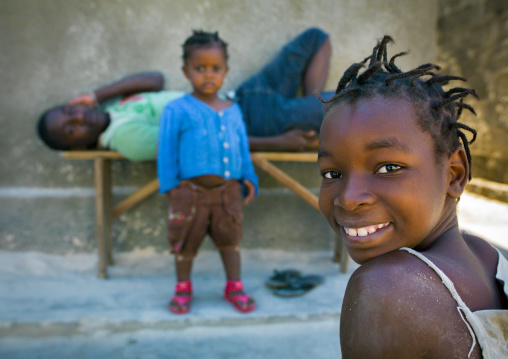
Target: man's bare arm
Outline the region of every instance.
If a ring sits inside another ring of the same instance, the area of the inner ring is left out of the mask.
[[[151,92],[162,91],[164,84],[164,77],[161,72],[155,71],[145,72],[134,74],[104,86],[98,88],[94,91],[96,98],[99,103],[118,96],[125,96],[141,92]]]
[[[150,72],[144,72],[131,75],[122,79],[98,88],[92,92],[80,95],[73,98],[68,103],[72,105],[79,104],[83,104],[91,106],[95,106],[114,97],[121,96],[126,96],[142,92],[151,92],[162,91],[164,84],[164,77],[161,72],[155,71]]]

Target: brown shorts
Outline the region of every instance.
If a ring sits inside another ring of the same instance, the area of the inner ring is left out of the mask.
[[[187,180],[182,180],[179,185],[170,191],[170,201],[168,221],[168,231],[167,235],[170,248],[172,253],[177,253],[179,259],[195,257],[204,239],[205,235],[209,234],[219,250],[239,250],[239,244],[243,235],[241,223],[243,217],[242,210],[242,191],[240,183],[236,180],[230,180],[222,186],[208,189],[199,186]]]

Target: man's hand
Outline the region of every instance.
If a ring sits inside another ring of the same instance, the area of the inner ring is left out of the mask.
[[[248,180],[244,180],[244,184],[246,189],[247,195],[244,200],[244,205],[246,205],[250,204],[253,200],[255,196],[255,188],[254,184],[250,181]]]
[[[251,152],[267,151],[292,152],[316,150],[319,144],[319,139],[315,130],[292,129],[277,136],[259,137],[249,136],[249,146]]]
[[[281,148],[288,151],[303,151],[317,148],[318,137],[315,130],[306,131],[299,129],[293,129],[286,132],[279,136]]]
[[[88,93],[86,94],[80,95],[73,98],[69,101],[70,106],[71,105],[82,104],[87,105],[91,107],[95,107],[97,106],[97,102],[96,97],[93,93]]]

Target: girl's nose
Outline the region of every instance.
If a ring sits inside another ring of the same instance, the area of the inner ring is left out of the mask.
[[[359,177],[353,177],[355,178],[343,179],[339,192],[333,201],[334,205],[342,208],[349,211],[353,211],[357,209],[366,205],[373,204],[376,199],[375,195],[369,191],[366,181],[363,180]]]

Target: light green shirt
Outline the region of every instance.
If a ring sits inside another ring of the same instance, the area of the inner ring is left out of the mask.
[[[104,110],[109,113],[111,121],[109,127],[100,135],[100,142],[103,147],[118,151],[129,159],[135,161],[154,160],[156,157],[159,125],[160,117],[164,108],[167,103],[184,95],[186,92],[178,91],[163,91],[159,92],[150,92],[137,94],[115,102],[106,106]]]

